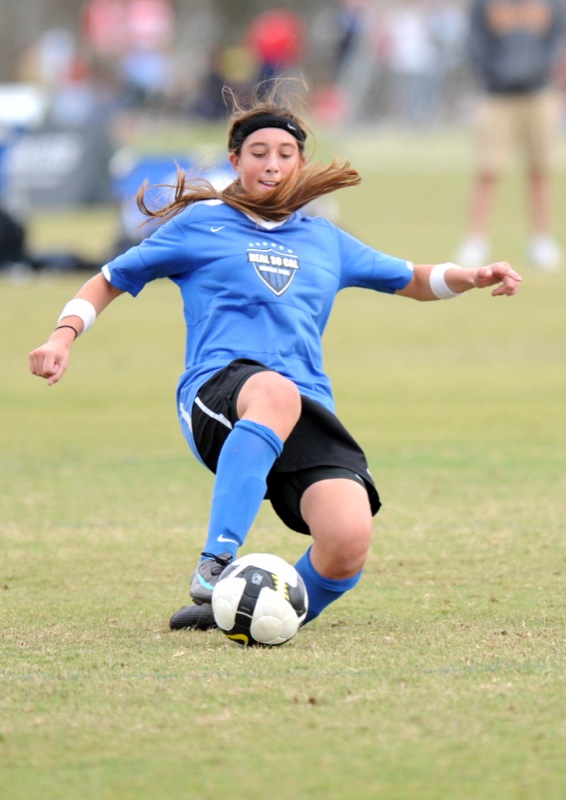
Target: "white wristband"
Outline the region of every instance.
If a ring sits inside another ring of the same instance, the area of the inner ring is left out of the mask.
[[[433,294],[439,299],[451,299],[460,295],[460,293],[455,292],[449,288],[445,280],[445,274],[448,269],[453,268],[461,269],[458,265],[452,263],[436,264],[430,272],[429,281],[430,288]]]
[[[83,326],[82,332],[86,332],[93,325],[96,318],[96,311],[93,305],[85,299],[76,298],[68,301],[58,319],[59,323],[64,317],[74,316],[78,317],[82,320]]]

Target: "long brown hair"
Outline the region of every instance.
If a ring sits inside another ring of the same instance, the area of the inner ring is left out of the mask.
[[[358,185],[361,180],[359,173],[350,167],[349,161],[341,162],[335,159],[330,164],[306,163],[291,180],[283,181],[271,192],[254,194],[245,192],[238,177],[223,189],[217,189],[208,181],[202,178],[195,178],[178,168],[175,185],[167,188],[173,189],[173,196],[169,203],[160,208],[150,208],[146,202],[147,183],[143,184],[136,197],[138,206],[147,217],[164,221],[174,216],[191,204],[199,201],[217,199],[242,212],[273,221],[281,221],[293,212],[319,197],[338,189]],[[242,104],[230,89],[224,89],[224,96],[231,101],[232,109],[228,124],[228,142],[231,143],[234,130],[249,118],[265,115],[272,115],[288,118],[303,131],[308,131],[306,124],[281,97],[281,84],[274,84],[266,96],[264,86],[258,88],[248,104]],[[237,153],[242,144],[231,150]],[[300,141],[299,146],[302,153],[304,145]]]

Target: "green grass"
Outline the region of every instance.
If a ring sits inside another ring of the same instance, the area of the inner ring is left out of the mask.
[[[384,501],[362,583],[283,648],[242,651],[218,633],[169,633],[166,620],[186,599],[187,582],[206,524],[212,478],[189,456],[174,418],[174,385],[183,360],[180,304],[174,288],[164,283],[151,286],[135,301],[122,297],[76,345],[64,382],[50,389],[27,373],[27,352],[44,339],[61,307],[76,289],[80,276],[40,277],[25,283],[1,282],[0,496],[2,645],[0,652],[0,796],[12,800],[173,800],[206,796],[255,799],[512,800],[562,800],[566,792],[564,693],[565,642],[566,382],[566,274],[536,274],[522,263],[524,237],[519,176],[510,175],[496,210],[495,246],[525,274],[518,297],[493,299],[480,291],[450,303],[422,304],[352,290],[339,298],[325,341],[326,366],[334,380],[338,413],[364,445]],[[406,148],[406,158],[376,160],[360,142],[364,184],[341,197],[345,225],[381,248],[420,261],[448,260],[461,231],[468,175],[457,142],[446,145],[453,158],[419,170],[415,143],[384,143],[392,155]],[[114,223],[106,210],[37,219],[33,233],[36,244],[72,236],[92,253],[102,249]],[[249,535],[246,551],[267,550],[293,560],[306,545],[304,538],[285,531],[266,505]],[[560,171],[556,185],[562,209],[566,203],[565,175]]]

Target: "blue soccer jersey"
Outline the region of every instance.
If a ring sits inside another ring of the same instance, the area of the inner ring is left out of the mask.
[[[404,287],[412,276],[412,264],[368,247],[324,219],[309,217],[297,212],[282,223],[256,222],[221,201],[196,202],[164,224],[147,239],[103,267],[103,274],[113,286],[136,296],[149,281],[167,277],[177,284],[182,295],[186,332],[185,370],[178,381],[178,401],[189,413],[199,387],[218,370],[239,357],[256,360],[292,380],[303,393],[333,411],[333,400],[329,380],[322,368],[321,338],[337,292],[346,287],[361,287],[391,293]]]

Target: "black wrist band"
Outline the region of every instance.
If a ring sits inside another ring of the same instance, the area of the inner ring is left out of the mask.
[[[78,331],[75,327],[71,325],[65,324],[66,325],[61,325],[56,327],[54,330],[58,330],[63,328],[67,328],[72,329],[75,335],[75,340],[79,335]]]

